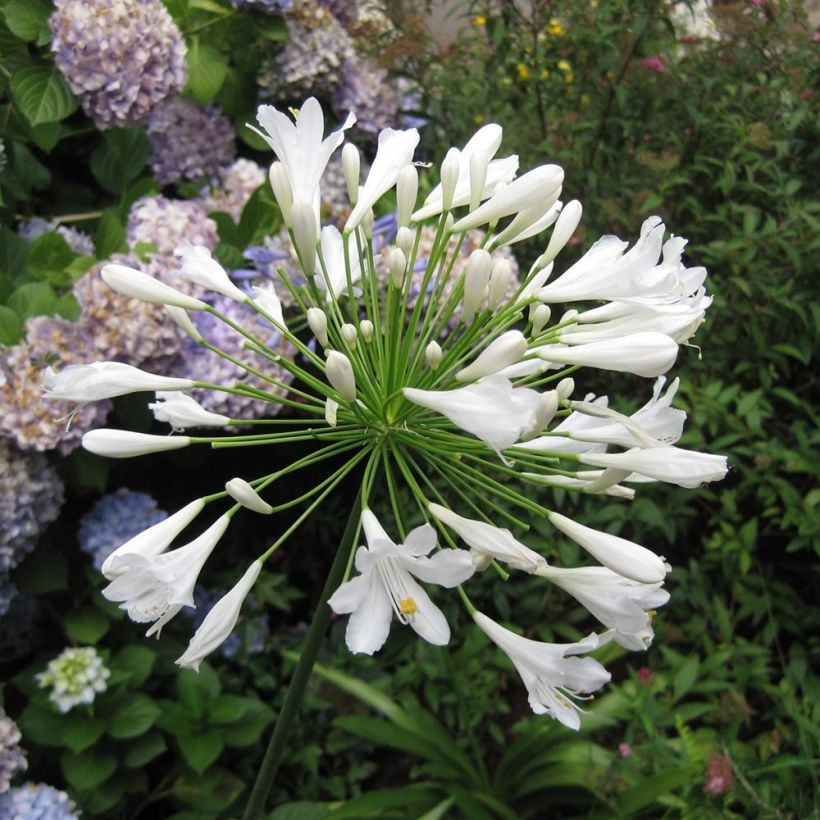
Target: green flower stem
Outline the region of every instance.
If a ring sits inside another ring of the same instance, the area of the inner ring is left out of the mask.
[[[574,365],[565,368],[549,376],[545,376],[534,381],[522,380],[521,384],[526,382],[526,386],[533,388],[559,381],[580,369],[581,365]]]
[[[320,649],[323,637],[331,618],[331,611],[327,604],[327,600],[339,586],[353,546],[360,519],[362,495],[364,483],[362,483],[343,534],[313,617],[307,636],[264,758],[259,770],[244,815],[244,820],[256,820],[263,814],[268,796],[284,753],[286,744],[297,717],[306,686]]]
[[[403,543],[406,536],[406,531],[401,514],[395,478],[391,464],[391,459],[384,453],[384,459],[385,477],[391,506],[398,531]]]

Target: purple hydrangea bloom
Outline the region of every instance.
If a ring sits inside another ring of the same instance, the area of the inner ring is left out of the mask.
[[[369,60],[353,57],[346,60],[343,67],[342,80],[332,97],[332,104],[338,115],[348,111],[354,111],[357,117],[356,128],[375,138],[382,129],[395,123],[399,118],[399,114],[403,104],[403,96],[397,85],[388,75],[387,71]]]
[[[145,197],[135,202],[130,211],[126,231],[126,237],[129,248],[133,249],[140,244],[151,244],[155,246],[155,255],[171,258],[176,247],[185,240],[193,244],[202,244],[212,250],[218,242],[217,224],[207,216],[207,210],[201,202],[194,200],[178,200],[157,195]]]
[[[231,0],[232,5],[236,8],[258,9],[258,10],[269,13],[279,13],[287,11],[292,7],[293,0]]]
[[[255,191],[267,182],[267,171],[250,160],[241,158],[229,166],[219,171],[217,180],[210,186],[201,192],[203,206],[207,212],[226,212],[238,224],[246,204]]]
[[[184,179],[195,180],[216,176],[220,170],[231,163],[235,156],[235,134],[231,122],[218,107],[211,105],[204,108],[178,96],[156,107],[151,114],[148,124],[148,134],[152,148],[150,162],[153,173],[159,183],[165,185]]]
[[[59,223],[53,220],[47,220],[40,217],[34,217],[21,223],[18,228],[18,233],[26,242],[31,242],[43,235],[52,232],[56,233],[63,238],[71,249],[80,256],[93,256],[95,252],[93,239],[86,233]]]
[[[157,502],[148,494],[121,488],[104,496],[96,502],[80,520],[78,532],[78,538],[81,548],[90,555],[96,568],[100,569],[104,561],[116,548],[147,528],[167,518],[168,513],[159,508]]]
[[[55,471],[48,464],[43,455],[19,452],[5,441],[0,440],[0,545],[0,584],[7,584],[9,572],[33,549],[40,534],[57,516],[63,501],[63,486]],[[0,605],[0,616],[4,612],[11,600],[9,596],[1,596],[5,599]]]
[[[78,820],[79,815],[73,802],[66,793],[46,784],[25,783],[25,785],[11,789],[0,796],[0,820]]]
[[[27,764],[24,752],[19,745],[21,737],[20,730],[14,721],[6,715],[5,711],[0,706],[0,795],[9,790],[11,780],[20,772],[25,771]]]
[[[79,96],[84,110],[100,128],[132,126],[145,120],[157,104],[183,88],[187,80],[185,40],[161,0],[55,0],[56,10],[48,22],[53,35],[51,46],[57,67],[62,72],[73,92]]]

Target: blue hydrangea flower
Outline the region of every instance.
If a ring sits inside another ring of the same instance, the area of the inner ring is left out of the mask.
[[[79,542],[82,549],[91,556],[95,567],[99,570],[102,566],[103,562],[113,550],[147,528],[167,518],[168,513],[159,508],[157,502],[148,494],[121,488],[98,500],[81,519],[78,531]]]
[[[4,710],[0,707],[0,794],[8,791],[11,779],[18,773],[24,771],[28,767],[24,752],[19,745],[21,734],[15,722],[7,716]]]
[[[25,785],[11,789],[0,796],[0,820],[78,820],[79,816],[74,803],[66,793],[46,784],[25,783]]]

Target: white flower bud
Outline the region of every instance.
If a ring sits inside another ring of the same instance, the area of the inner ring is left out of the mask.
[[[174,249],[174,256],[180,258],[182,263],[178,272],[183,279],[195,283],[240,303],[248,301],[248,295],[234,284],[221,264],[213,258],[209,249],[203,245],[194,245],[184,240]]]
[[[374,213],[372,208],[369,208],[365,213],[360,222],[361,227],[365,236],[368,240],[372,240],[373,233]]]
[[[349,199],[352,205],[355,205],[358,199],[359,190],[360,168],[360,155],[356,146],[351,143],[346,143],[342,149],[341,160],[342,168]]]
[[[494,262],[490,276],[489,287],[489,296],[488,305],[490,310],[494,310],[498,307],[505,295],[512,279],[512,269],[508,259],[501,257]]]
[[[404,254],[406,258],[410,258],[415,242],[415,232],[411,229],[407,227],[400,227],[397,232],[396,241],[396,245]]]
[[[561,401],[566,401],[571,396],[574,391],[575,385],[574,379],[570,377],[560,380],[556,387],[556,391]]]
[[[287,171],[281,162],[275,161],[271,166],[269,173],[270,184],[276,200],[282,214],[283,220],[286,227],[292,227],[292,211],[293,197]]]
[[[305,274],[308,278],[313,275],[316,267],[316,262],[318,231],[316,215],[312,206],[303,200],[297,200],[292,207],[292,216],[294,241],[300,257]]]
[[[446,234],[452,234],[455,223],[455,219],[451,213],[447,213],[445,220],[444,230]]]
[[[532,329],[534,334],[539,334],[548,322],[551,315],[551,310],[547,305],[541,304],[537,304],[531,312]]]
[[[337,423],[337,413],[339,406],[338,402],[330,398],[327,398],[325,404],[325,419],[330,427],[336,427]]]
[[[540,403],[536,413],[535,434],[539,433],[547,427],[554,417],[559,407],[559,397],[556,389],[542,394]]]
[[[372,321],[365,319],[360,322],[359,326],[359,330],[365,342],[369,344],[372,341],[374,333],[374,326]]]
[[[163,390],[167,391],[186,390],[194,386],[194,380],[160,376],[148,373],[130,365],[118,362],[96,362],[88,365],[69,365],[57,373],[50,367],[45,370],[43,383],[46,398],[82,403],[111,398],[137,392]]]
[[[485,151],[477,151],[471,155],[469,168],[470,176],[470,200],[469,207],[470,211],[475,210],[481,200],[484,190],[490,157]]]
[[[440,174],[442,198],[442,211],[449,211],[452,206],[454,192],[458,182],[460,157],[461,153],[458,148],[450,148],[444,160],[441,165],[441,174]]]
[[[485,295],[491,274],[492,259],[489,253],[482,249],[476,249],[471,254],[467,264],[464,283],[464,291],[461,317],[463,321],[470,321],[475,313],[480,307]]]
[[[198,299],[188,296],[144,273],[128,266],[117,264],[106,264],[101,271],[101,277],[112,290],[128,297],[151,303],[173,306],[190,310],[203,310],[209,307],[206,303]]]
[[[329,351],[325,367],[326,376],[330,384],[345,401],[353,403],[356,398],[356,391],[355,378],[350,360],[343,354],[337,351]]]
[[[557,220],[546,250],[539,260],[539,267],[542,267],[554,259],[569,241],[579,224],[582,216],[582,204],[577,200],[572,200],[564,206]]]
[[[355,350],[357,342],[357,336],[358,336],[356,327],[350,323],[344,323],[341,327],[340,332],[343,339],[347,345],[351,350]]]
[[[189,436],[167,436],[146,434],[123,430],[107,428],[90,430],[82,436],[82,446],[88,451],[98,455],[113,458],[124,458],[179,449],[189,445],[191,441]]]
[[[512,330],[504,333],[488,345],[470,365],[456,373],[456,380],[462,382],[473,381],[498,372],[508,366],[517,363],[527,351],[528,343],[523,334],[517,330]]]
[[[203,337],[194,324],[186,312],[181,308],[170,305],[165,305],[165,311],[174,322],[189,336],[198,343],[203,342]]]
[[[425,348],[425,356],[428,364],[432,370],[436,370],[438,367],[443,357],[443,353],[439,344],[435,341],[431,341]]]
[[[180,432],[189,427],[224,427],[231,421],[230,417],[205,410],[192,396],[182,393],[156,391],[157,402],[147,404],[157,421],[169,423],[175,432]]]
[[[323,310],[319,308],[309,308],[307,311],[307,319],[309,327],[322,348],[327,348],[328,344],[327,323],[327,317]]]
[[[558,323],[560,325],[570,322],[576,319],[579,315],[579,311],[576,309],[571,309],[564,312],[561,317]]]
[[[253,487],[246,481],[238,477],[229,480],[224,486],[229,495],[238,503],[244,507],[258,513],[267,515],[273,513],[273,507],[262,499]]]
[[[388,255],[388,276],[390,284],[395,288],[400,289],[403,283],[406,267],[406,256],[400,248],[393,248]]]
[[[409,226],[411,215],[415,207],[418,191],[418,173],[414,165],[407,164],[399,171],[397,182],[397,202],[398,224],[401,228]]]

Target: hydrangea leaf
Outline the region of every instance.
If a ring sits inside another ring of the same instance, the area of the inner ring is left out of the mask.
[[[10,82],[11,94],[19,109],[31,126],[55,122],[65,119],[77,109],[79,102],[72,92],[59,70],[54,65],[34,64],[20,69],[12,77]]]

